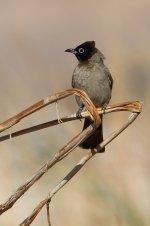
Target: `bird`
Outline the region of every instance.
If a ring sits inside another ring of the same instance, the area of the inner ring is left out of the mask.
[[[113,85],[113,79],[109,70],[105,65],[104,62],[105,57],[101,51],[95,47],[95,41],[87,41],[74,48],[70,48],[65,50],[65,52],[73,53],[76,57],[78,61],[78,65],[74,69],[72,77],[72,88],[78,88],[86,92],[89,97],[97,109],[99,107],[105,109],[109,102],[111,98],[112,89]],[[82,142],[79,146],[84,149],[93,149],[97,147],[103,140],[103,125],[102,121],[103,117],[101,114],[101,123],[97,129],[87,138]],[[76,96],[76,100],[79,107],[77,115],[79,118],[84,107],[84,103],[82,101],[79,96]],[[89,117],[84,119],[83,131],[94,122]],[[100,152],[105,152],[105,147],[100,150]]]

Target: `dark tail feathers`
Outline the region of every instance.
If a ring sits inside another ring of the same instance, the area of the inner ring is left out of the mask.
[[[95,131],[92,135],[82,142],[79,146],[83,148],[84,149],[93,149],[99,144],[103,141],[103,129],[102,122],[101,124]],[[85,118],[83,129],[83,130],[85,129],[92,123],[90,119],[89,118]],[[105,148],[104,148],[99,152],[104,152],[105,150]],[[102,117],[101,115],[101,119],[102,121]]]

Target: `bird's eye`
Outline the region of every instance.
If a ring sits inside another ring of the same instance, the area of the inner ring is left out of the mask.
[[[79,48],[78,52],[81,53],[85,52],[84,51],[84,49],[83,48]]]

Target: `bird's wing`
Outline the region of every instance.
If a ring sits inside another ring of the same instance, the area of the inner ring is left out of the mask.
[[[107,74],[109,83],[110,85],[111,90],[113,86],[113,79],[109,70],[105,65],[104,70],[104,72]]]

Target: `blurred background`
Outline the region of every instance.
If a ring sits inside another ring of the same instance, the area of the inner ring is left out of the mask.
[[[150,0],[115,0],[109,1],[95,0],[91,1],[47,0],[28,0],[24,1],[14,0],[0,0],[0,118],[1,122],[47,96],[71,87],[71,78],[73,70],[78,63],[73,55],[65,53],[64,50],[70,47],[75,47],[85,41],[94,39],[98,48],[103,52],[106,57],[105,63],[109,68],[114,79],[114,85],[111,103],[135,100],[143,101],[143,111],[133,124],[111,143],[107,147],[106,153],[97,155],[53,198],[51,205],[51,217],[52,225],[73,226],[77,225],[88,226],[131,226],[145,226],[150,224],[150,138],[148,126],[150,111],[149,99],[150,95],[150,49],[149,45],[150,39]],[[0,172],[0,204],[6,201],[9,196],[47,161],[60,148],[81,130],[83,122],[77,121],[47,129],[6,141],[1,143]],[[0,226],[17,225],[29,215],[33,209],[48,193],[86,152],[78,147],[72,154],[58,164],[45,175],[8,211],[0,216]],[[52,105],[32,115],[4,133],[11,133],[19,129],[56,118],[56,106]],[[120,112],[104,116],[104,133],[105,137],[120,126],[128,118],[128,113]],[[77,111],[77,105],[73,96],[58,103],[60,116],[68,115]],[[33,226],[47,225],[45,207],[32,224]]]

